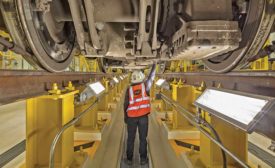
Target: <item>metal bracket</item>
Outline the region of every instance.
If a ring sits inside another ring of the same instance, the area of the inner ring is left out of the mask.
[[[97,49],[101,49],[100,39],[96,29],[95,23],[94,12],[94,5],[92,1],[90,0],[84,0],[86,11],[87,18],[90,34],[90,35],[92,42],[94,48]]]
[[[157,43],[157,28],[158,22],[157,24],[159,12],[160,0],[156,0],[155,3],[154,13],[154,17],[152,29],[153,30],[152,45],[152,50],[155,50],[159,47]]]
[[[139,19],[140,20],[139,23],[139,30],[137,40],[137,50],[141,50],[142,48],[142,43],[148,41],[149,35],[150,34],[146,32],[146,26],[147,8],[150,7],[151,7],[151,1],[149,0],[140,0],[140,4]]]
[[[76,32],[77,36],[77,40],[80,47],[81,51],[84,51],[85,49],[85,32],[84,27],[82,23],[81,16],[80,2],[75,0],[68,0],[70,9],[71,9],[71,13],[72,17]]]

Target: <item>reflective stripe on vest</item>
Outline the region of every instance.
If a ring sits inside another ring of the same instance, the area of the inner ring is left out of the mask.
[[[145,104],[147,105],[134,106],[127,109],[128,111],[131,110],[136,110],[144,108],[146,108],[150,107],[150,104]]]
[[[140,83],[142,84],[136,85],[137,86],[131,86],[129,89],[129,105],[127,109],[127,113],[129,117],[137,117],[145,115],[149,113],[150,113],[150,98],[151,97],[147,96],[145,87],[144,83]],[[136,95],[137,98],[135,98],[134,92],[140,89],[141,91],[142,92],[138,94],[140,95]],[[137,89],[135,90],[134,91],[134,87]]]
[[[133,101],[129,101],[129,104],[134,104],[136,102],[140,102],[144,100],[150,100],[150,97],[145,97],[143,98],[139,98]]]

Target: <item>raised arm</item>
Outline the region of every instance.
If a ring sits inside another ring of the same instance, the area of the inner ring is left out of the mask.
[[[151,71],[145,84],[146,86],[146,92],[149,92],[153,83],[155,77],[156,71],[156,63],[154,63],[151,69]]]

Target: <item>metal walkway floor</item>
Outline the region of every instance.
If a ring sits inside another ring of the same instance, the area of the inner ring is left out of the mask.
[[[127,128],[125,129],[124,138],[124,142],[123,153],[121,161],[120,168],[147,168],[152,167],[148,165],[150,165],[150,161],[149,150],[148,152],[149,164],[145,165],[140,165],[139,150],[139,138],[138,129],[137,131],[135,140],[134,149],[133,161],[133,165],[130,166],[126,164],[124,160],[125,160],[126,156],[127,140]]]

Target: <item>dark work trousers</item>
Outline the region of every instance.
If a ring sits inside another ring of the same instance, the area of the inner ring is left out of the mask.
[[[139,139],[140,143],[139,148],[140,158],[142,159],[146,159],[147,157],[147,142],[148,126],[148,115],[145,116],[137,117],[130,118],[130,116],[127,120],[127,129],[128,133],[127,146],[127,159],[132,160],[133,156],[134,146],[136,131],[138,127],[139,135]]]

